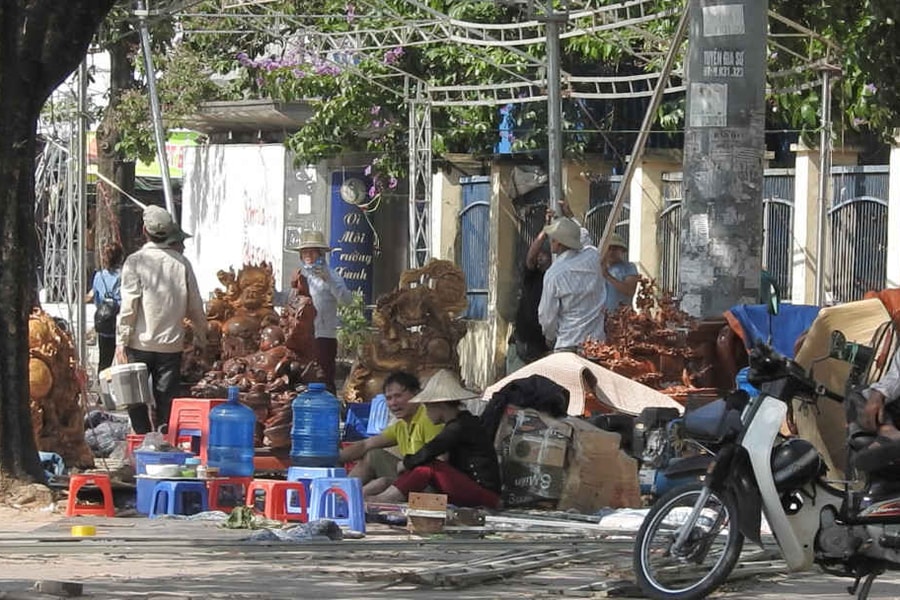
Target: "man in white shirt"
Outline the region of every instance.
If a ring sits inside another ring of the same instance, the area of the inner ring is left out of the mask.
[[[552,344],[554,351],[576,351],[579,345],[589,339],[600,341],[605,341],[603,309],[606,297],[606,286],[601,274],[601,258],[596,247],[585,243],[581,227],[571,218],[561,217],[543,229],[550,239],[551,251],[557,256],[544,275],[543,289],[538,311],[538,318],[545,336]]]
[[[898,402],[900,398],[900,351],[895,351],[888,369],[882,376],[879,381],[869,386],[864,395],[867,399],[864,414],[864,424],[870,429],[875,430],[882,436],[900,440],[900,434],[893,421],[893,417],[900,417],[900,406]]]
[[[143,212],[143,230],[148,241],[141,248],[126,259],[121,272],[121,308],[118,316],[116,358],[117,363],[145,363],[152,381],[155,404],[155,423],[157,428],[167,425],[173,396],[178,392],[185,333],[183,321],[186,317],[192,323],[195,349],[201,350],[206,346],[207,321],[195,275],[188,260],[176,249],[189,235],[183,232],[170,213],[158,206],[148,206]],[[135,433],[146,433],[152,430],[148,407],[144,405],[136,405],[128,409]]]

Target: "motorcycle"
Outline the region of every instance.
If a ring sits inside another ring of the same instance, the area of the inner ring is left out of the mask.
[[[705,597],[724,582],[739,559],[745,538],[762,547],[761,518],[764,514],[790,572],[804,571],[816,564],[827,573],[856,580],[847,590],[859,600],[866,600],[875,577],[888,570],[900,570],[900,488],[886,486],[869,472],[864,487],[851,482],[830,482],[825,479],[826,464],[813,445],[804,439],[782,436],[781,429],[790,405],[796,398],[813,405],[821,401],[843,402],[844,398],[818,385],[800,366],[763,344],[751,351],[751,381],[762,393],[747,403],[736,421],[722,404],[717,415],[708,415],[707,425],[724,439],[716,457],[710,464],[703,482],[679,487],[660,498],[647,515],[635,540],[633,564],[637,582],[646,596],[660,600],[691,600]],[[860,437],[851,441],[851,448],[861,449]]]

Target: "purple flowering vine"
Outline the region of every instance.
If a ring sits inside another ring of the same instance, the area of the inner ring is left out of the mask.
[[[385,52],[384,59],[384,64],[391,65],[397,64],[402,56],[404,55],[404,51],[402,47],[396,47]]]

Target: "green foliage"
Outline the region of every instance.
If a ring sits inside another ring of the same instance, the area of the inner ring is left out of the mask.
[[[341,323],[337,335],[340,351],[343,356],[350,358],[355,357],[361,346],[368,342],[371,335],[370,324],[366,317],[364,300],[361,292],[354,291],[352,300],[349,304],[338,306],[338,313]]]
[[[428,28],[436,14],[403,0],[359,2],[352,0],[277,0],[262,6],[244,6],[240,16],[223,13],[219,1],[207,0],[191,8],[194,16],[181,18],[177,28],[187,33],[177,43],[171,42],[176,23],[164,21],[154,24],[161,99],[168,126],[175,127],[205,99],[271,98],[286,102],[307,102],[315,108],[315,116],[286,142],[301,162],[313,163],[348,152],[365,152],[376,156],[371,166],[372,196],[389,191],[407,174],[409,99],[415,95],[417,81],[432,86],[460,86],[540,79],[535,61],[543,60],[543,48],[470,46],[406,32],[412,43],[380,52],[352,50],[374,44],[365,32],[389,30],[408,26]],[[843,77],[835,87],[834,114],[844,119],[843,128],[888,136],[900,116],[900,89],[894,83],[900,75],[900,39],[894,31],[900,10],[897,0],[837,0],[827,3],[802,3],[789,0],[771,0],[771,8],[840,44],[841,54],[832,58],[843,68]],[[640,26],[650,32],[621,29],[565,38],[562,43],[564,69],[574,75],[625,74],[658,70],[674,29],[684,0],[657,0],[658,7],[673,10],[670,17]],[[431,146],[435,157],[449,153],[490,154],[497,140],[498,106],[446,106],[432,110]],[[572,157],[599,149],[609,140],[608,132],[625,128],[621,101],[583,104],[564,98],[565,153]],[[793,79],[780,80],[769,100],[774,116],[794,128],[814,132],[819,126],[820,90],[814,85],[816,76],[807,72]],[[119,148],[131,157],[151,157],[153,147],[144,88],[126,93],[116,113],[125,135]],[[520,23],[528,18],[522,6],[490,0],[423,0],[422,4],[457,19],[483,23]],[[538,102],[516,105],[513,150],[527,151],[546,147],[546,105]],[[662,128],[675,131],[684,125],[684,98],[667,98],[658,114]],[[337,35],[346,40],[347,53],[326,55],[310,40],[320,35]],[[801,63],[795,55],[770,49],[769,73],[793,70]],[[822,56],[823,42],[799,38],[794,48],[802,56]],[[280,20],[250,18],[246,15],[274,12],[291,16]],[[654,57],[647,65],[635,56]],[[593,25],[587,18],[580,26]]]

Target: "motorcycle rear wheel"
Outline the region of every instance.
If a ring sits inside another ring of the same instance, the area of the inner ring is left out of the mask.
[[[676,553],[672,550],[680,530],[701,494],[704,485],[692,483],[670,491],[656,502],[643,522],[635,541],[633,563],[637,583],[647,597],[657,600],[692,600],[704,598],[725,581],[737,562],[743,546],[744,537],[738,528],[736,503],[730,495],[712,492],[702,506],[685,544]]]

